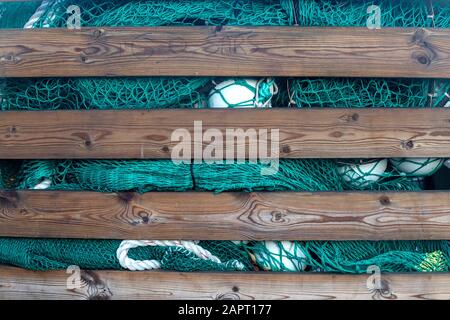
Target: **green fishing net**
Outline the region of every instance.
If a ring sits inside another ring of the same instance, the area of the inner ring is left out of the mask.
[[[288,97],[291,104],[295,104],[298,107],[364,108],[369,107],[379,108],[383,107],[390,108],[413,108],[436,107],[443,107],[450,104],[450,81],[446,80],[418,79],[376,79],[354,78],[303,78],[301,79],[294,79],[289,82]]]
[[[293,23],[293,13],[289,2],[285,0],[242,0],[238,1],[232,0],[148,0],[133,1],[117,0],[104,1],[80,0],[75,3],[80,9],[82,27],[117,26],[151,26],[182,25],[186,26],[195,25],[288,25]],[[73,12],[67,12],[67,7],[73,3],[69,0],[53,2],[39,20],[35,23],[34,27],[65,27]]]
[[[282,159],[278,162],[266,163],[259,162],[209,163],[177,164],[169,160],[28,160],[23,162],[19,171],[15,175],[16,189],[31,189],[48,180],[49,184],[48,189],[57,190],[89,190],[105,192],[135,191],[139,192],[160,191],[184,191],[193,190],[218,192],[233,191],[312,191],[371,190],[414,191],[422,189],[422,177],[432,175],[442,164],[443,160],[430,158],[428,161],[412,159],[398,160],[393,164],[384,159],[374,160],[368,163],[361,163],[360,160],[338,161],[323,159]],[[401,162],[416,163],[411,166],[400,165],[403,171],[395,168],[395,163]],[[411,169],[415,172],[406,171]],[[419,161],[422,166],[420,170]]]
[[[74,80],[79,95],[83,97],[86,108],[99,109],[141,109],[177,107],[203,107],[205,102],[205,96],[199,91],[212,81],[208,78],[201,77],[197,78],[179,78],[175,77],[173,78],[97,78],[84,78]]]
[[[396,158],[394,159],[364,159],[336,160],[337,170],[343,181],[344,189],[349,190],[377,190],[375,191],[392,190],[417,191],[423,189],[423,177],[432,176],[442,165],[445,159],[435,158]]]
[[[375,4],[380,10],[380,27],[429,27],[446,28],[450,26],[450,7],[447,0],[421,1],[423,0],[295,0],[297,5],[297,23],[301,26],[318,26],[323,27],[327,26],[346,27],[366,27],[368,19],[375,13],[367,8]]]
[[[54,239],[7,238],[0,238],[0,264],[12,265],[33,270],[52,270],[65,269],[73,264],[83,269],[93,269],[97,270],[108,269],[122,269],[116,254],[121,241],[115,240]],[[230,241],[199,241],[199,245],[220,259],[221,263],[200,259],[184,248],[161,246],[152,246],[132,248],[128,253],[128,257],[135,260],[157,260],[161,262],[161,268],[165,270],[180,271],[244,271],[253,269],[251,261],[244,250]],[[239,261],[243,269],[237,268],[233,261]]]
[[[448,241],[319,241],[297,242],[283,241],[268,241],[251,243],[246,246],[252,254],[255,261],[262,269],[274,271],[303,271],[348,273],[357,274],[366,273],[369,267],[376,266],[383,272],[448,272],[450,264],[450,247]]]
[[[294,271],[350,273],[355,274],[366,273],[369,267],[378,266],[381,272],[448,272],[450,263],[449,241],[311,241],[305,242],[275,241],[253,242],[242,245],[237,245],[230,241],[201,241],[197,244],[219,258],[220,263],[201,259],[186,249],[172,246],[149,246],[130,249],[128,257],[135,260],[159,260],[162,269],[176,271],[254,271],[253,263],[267,271]],[[117,240],[51,239],[11,238],[0,238],[0,264],[12,265],[33,270],[52,270],[65,269],[73,264],[83,269],[93,269],[97,270],[112,269],[118,270],[122,269],[116,253],[121,241]]]
[[[259,190],[272,191],[316,191],[339,190],[343,189],[342,183],[334,162],[330,160],[288,159],[280,160],[278,169],[275,174],[270,174],[264,175],[264,170],[269,170],[275,168],[273,164],[267,163],[238,162],[231,164],[209,164],[205,163],[193,165],[193,173],[195,180],[195,185],[198,190],[221,192],[226,191],[255,191]]]
[[[104,192],[131,191],[143,192],[156,191],[182,191],[192,189],[193,183],[191,176],[190,164],[176,164],[169,160],[100,160],[58,161],[48,160],[44,161],[32,160],[24,162],[22,169],[22,177],[18,189],[32,189],[47,179],[51,181],[50,189],[65,190],[90,190]]]
[[[28,1],[12,2],[0,1],[0,29],[5,28],[23,28],[26,23],[39,7],[42,1],[40,0],[34,1]]]
[[[211,81],[207,78],[162,77],[126,78],[57,78],[5,79],[0,87],[0,104],[1,110],[49,110],[66,109],[71,110],[88,109],[144,109],[180,107],[200,108],[205,105],[208,85]]]

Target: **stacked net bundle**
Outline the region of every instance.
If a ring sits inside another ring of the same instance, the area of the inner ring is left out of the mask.
[[[410,79],[377,79],[355,78],[306,78],[304,79],[293,79],[289,84],[289,97],[290,102],[298,107],[319,107],[342,108],[364,108],[368,107],[379,108],[409,108],[442,107],[450,105],[450,81],[446,80]]]
[[[49,181],[49,189],[62,190],[89,190],[105,192],[135,191],[139,192],[158,191],[183,191],[192,189],[193,185],[190,166],[186,164],[175,164],[170,160],[88,160],[70,161],[35,160],[23,162],[19,189],[33,189],[44,181]]]
[[[175,163],[169,160],[25,160],[15,178],[18,189],[30,189],[41,188],[43,182],[46,188],[56,190],[91,190],[103,192],[135,191],[139,192],[158,191],[182,191],[193,190],[218,192],[233,191],[322,191],[367,190],[417,191],[422,189],[423,178],[432,174],[441,167],[444,159],[430,158],[419,159],[408,158],[404,159],[386,159],[337,161],[324,159],[282,159],[278,162],[265,163],[259,162],[207,163]]]
[[[206,95],[205,91],[211,81],[207,78],[163,77],[151,77],[137,78],[121,77],[117,78],[73,78],[9,79],[3,80],[0,89],[0,104],[1,110],[51,110],[64,109],[69,110],[88,109],[154,109],[158,108],[203,107],[206,102]]]
[[[446,28],[450,26],[450,8],[447,0],[421,1],[423,0],[318,0],[296,0],[297,4],[297,23],[301,26],[318,26],[323,27],[327,26],[346,27],[366,27],[368,20],[374,24],[372,16],[376,13],[368,6],[378,6],[380,10],[380,27],[429,27]]]
[[[131,26],[202,25],[291,25],[293,20],[293,13],[290,1],[284,0],[243,0],[239,1],[229,0],[135,0],[129,1],[123,0],[101,1],[82,0],[75,3],[80,9],[82,27],[117,26]],[[73,12],[66,10],[73,3],[67,0],[51,1],[44,12],[38,20],[34,22],[34,27],[65,27]]]
[[[0,238],[0,264],[12,265],[33,270],[52,270],[65,269],[74,264],[82,269],[103,270],[107,269],[118,270],[123,269],[117,254],[121,241],[117,240],[53,239],[6,238]],[[212,260],[199,258],[190,251],[180,247],[162,245],[133,248],[127,252],[129,258],[140,261],[149,260],[156,260],[161,265],[157,267],[166,270],[187,272],[192,271],[241,271],[252,270],[252,263],[245,251],[230,241],[201,241],[197,244],[220,260],[220,262]]]
[[[323,241],[293,242],[286,241],[280,242],[258,242],[247,245],[248,249],[252,254],[254,260],[262,269],[273,271],[303,271],[349,273],[354,274],[367,273],[369,267],[375,266],[379,268],[381,272],[448,272],[450,264],[450,246],[448,241]]]

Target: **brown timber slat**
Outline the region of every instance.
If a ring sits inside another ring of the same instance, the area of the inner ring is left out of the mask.
[[[224,134],[227,129],[255,129],[257,134],[262,129],[269,129],[269,141],[274,128],[279,130],[279,149],[281,158],[343,158],[418,157],[450,157],[450,109],[355,109],[299,109],[279,108],[262,110],[250,109],[214,110],[210,109],[194,110],[107,111],[64,111],[2,112],[0,119],[0,159],[101,158],[105,159],[124,158],[171,158],[172,148],[178,144],[178,140],[172,141],[171,136],[175,129],[185,128],[190,132],[194,146],[194,121],[202,121],[203,131],[212,128],[219,129]],[[249,140],[236,141],[239,147],[248,147]],[[204,140],[203,147],[211,142]]]
[[[75,278],[64,271],[35,272],[9,267],[0,267],[0,299],[130,299],[159,299],[164,300],[175,299],[216,299],[220,300],[241,299],[308,299],[312,300],[327,299],[450,299],[450,274],[412,274],[381,274],[381,284],[377,287],[367,283],[370,275],[351,275],[274,273],[197,273],[108,271],[82,271],[79,278],[82,287],[74,289],[67,288],[68,276],[70,285]]]
[[[215,194],[206,192],[151,192],[147,194],[44,191],[0,191],[0,236],[34,237],[138,239],[233,240],[251,239],[258,240],[407,240],[450,239],[450,192],[388,192],[296,193],[292,192],[230,193]]]
[[[125,76],[330,76],[369,77],[415,77],[448,78],[450,74],[450,29],[392,29],[370,30],[366,28],[310,28],[288,27],[227,27],[161,27],[131,28],[91,28],[76,30],[60,29],[8,30],[0,31],[0,76],[8,77]]]

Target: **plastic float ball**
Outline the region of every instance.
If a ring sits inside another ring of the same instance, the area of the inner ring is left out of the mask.
[[[259,80],[251,79],[233,79],[231,80],[227,80],[216,85],[214,89],[210,92],[208,100],[208,106],[211,108],[262,108],[264,107],[271,108],[271,100],[278,90],[273,80],[269,79],[263,79]]]
[[[232,241],[233,243],[239,246],[247,245],[249,241],[244,240],[240,240],[238,241]]]
[[[44,180],[38,184],[33,187],[33,190],[43,190],[48,189],[51,185],[52,184],[50,180],[48,179],[46,179]]]
[[[352,163],[350,162],[346,163],[342,162],[339,163],[338,172],[341,176],[345,182],[349,183],[353,187],[361,188],[366,187],[372,183],[379,181],[383,176],[387,168],[388,163],[387,159],[373,159],[369,160],[360,160]]]
[[[303,271],[306,267],[305,259],[306,257],[301,247],[294,242],[288,241],[264,241],[260,247],[255,247],[254,251],[256,263],[265,270],[270,271]]]
[[[427,176],[431,175],[440,169],[445,160],[440,158],[394,158],[389,160],[392,164],[399,172],[414,176]]]
[[[445,162],[445,166],[450,169],[450,159],[447,159]]]

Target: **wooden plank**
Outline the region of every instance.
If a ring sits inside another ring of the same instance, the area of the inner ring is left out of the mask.
[[[35,272],[9,267],[0,267],[0,299],[109,299],[148,299],[171,300],[186,299],[211,300],[288,299],[306,299],[311,300],[334,299],[450,299],[450,274],[445,273],[439,274],[381,274],[381,285],[367,284],[369,275],[346,275],[307,273],[300,274],[292,273],[196,273],[108,271],[81,271],[81,288],[67,289],[67,282],[69,275],[65,271]]]
[[[125,76],[304,76],[395,77],[413,77],[448,78],[450,73],[450,29],[420,29],[384,28],[380,30],[371,30],[364,28],[246,27],[158,27],[136,28],[89,28],[77,30],[60,29],[6,30],[0,31],[0,76],[7,77]]]
[[[0,191],[0,236],[27,237],[85,238],[137,239],[172,240],[176,239],[195,240],[386,240],[450,239],[450,192],[352,192],[298,193],[290,192],[228,193],[216,194],[205,192],[151,192],[146,194],[42,191]]]
[[[173,149],[180,141],[171,137],[175,130],[184,128],[189,132],[192,147],[203,144],[203,149],[212,141],[206,139],[202,141],[194,136],[194,122],[201,122],[202,126],[199,131],[203,133],[209,129],[219,129],[226,141],[226,130],[254,129],[257,139],[262,130],[267,129],[269,134],[267,142],[272,142],[271,135],[279,131],[279,154],[280,158],[353,158],[408,157],[450,157],[450,109],[352,109],[303,109],[275,108],[262,110],[252,109],[234,109],[226,110],[212,109],[190,110],[181,109],[136,111],[60,111],[2,112],[0,119],[0,159],[100,158],[104,159],[127,158],[171,158]],[[236,146],[247,150],[256,140],[243,139],[234,141]],[[209,158],[209,153],[205,153],[204,158]]]

